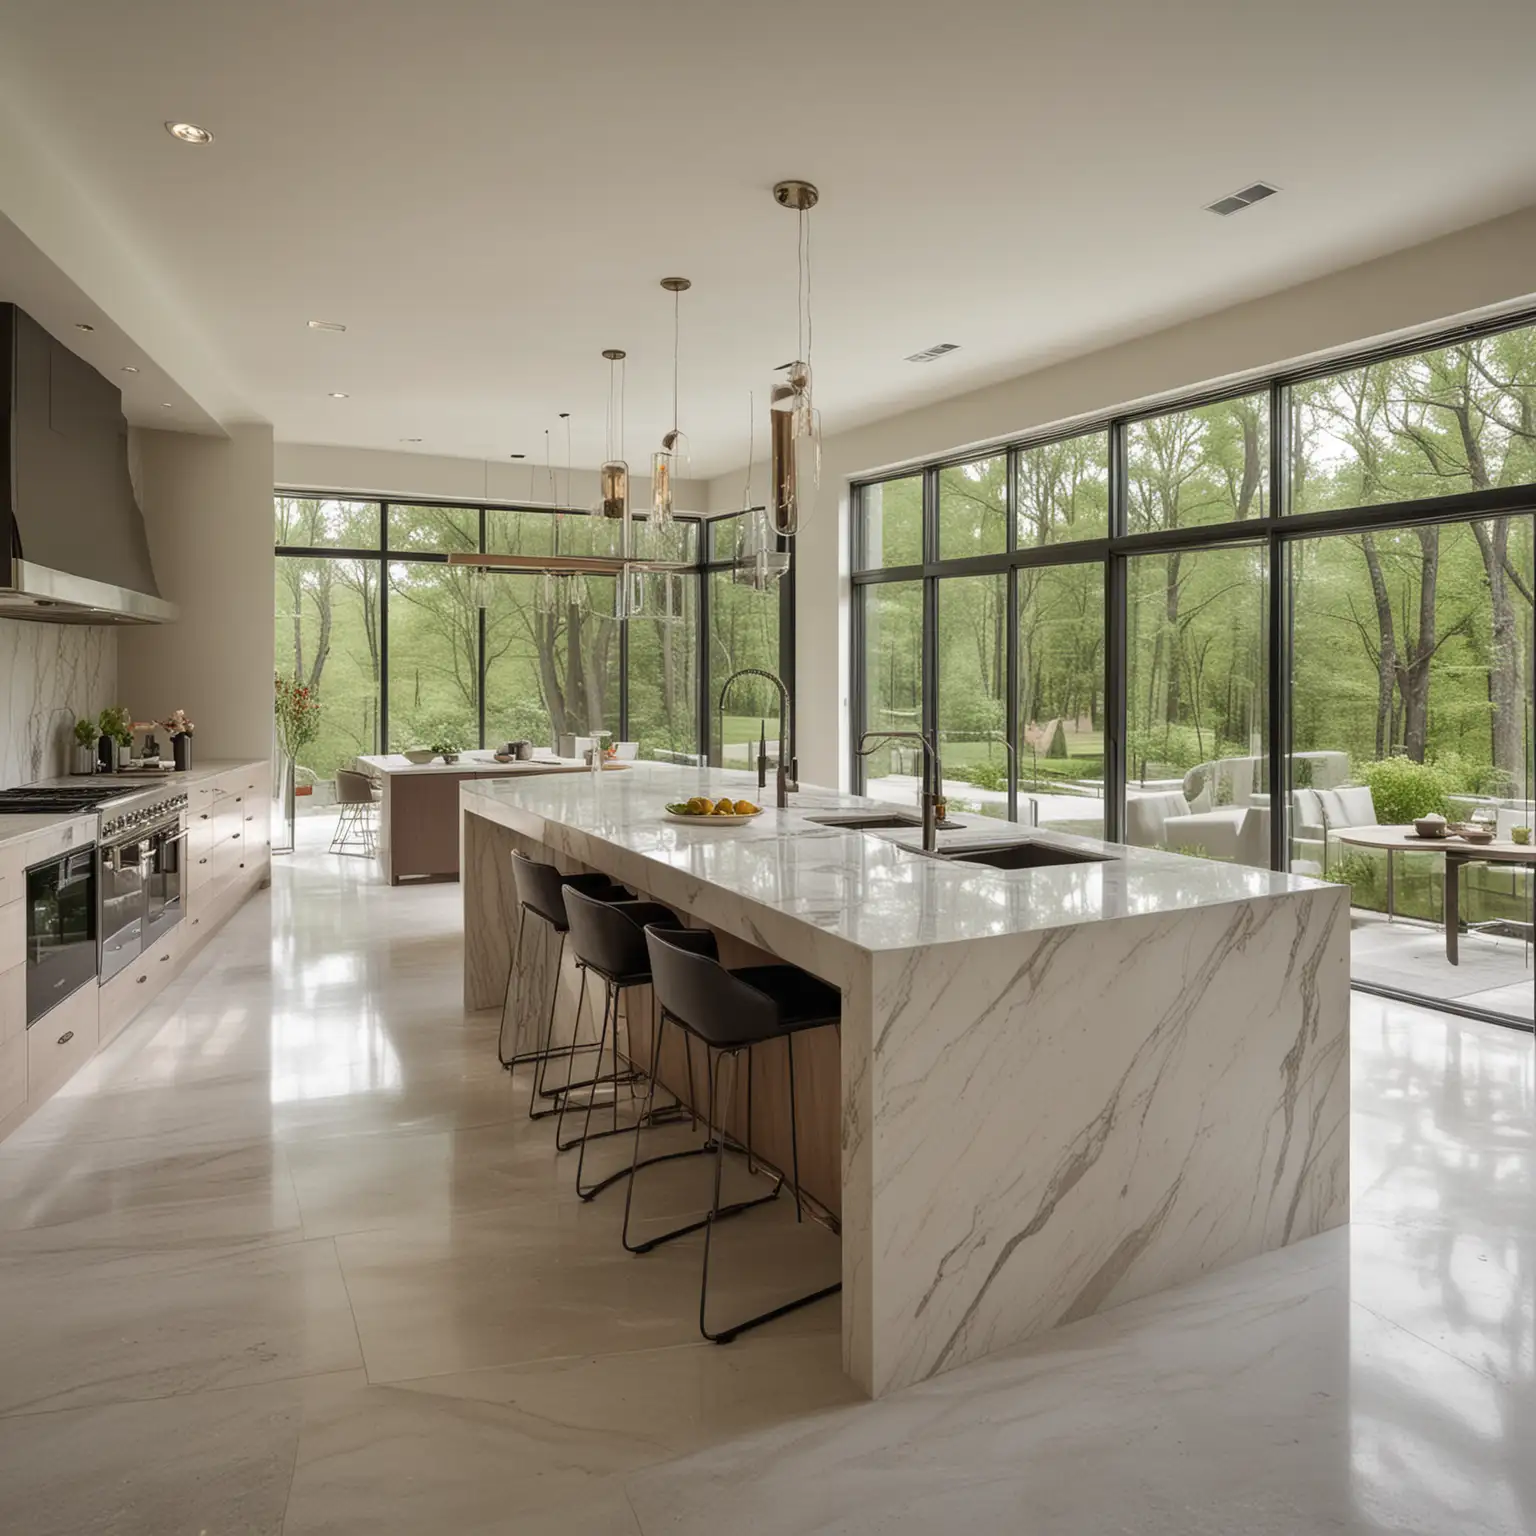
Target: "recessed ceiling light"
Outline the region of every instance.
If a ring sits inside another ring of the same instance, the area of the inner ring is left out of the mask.
[[[169,410],[174,408],[172,402],[162,402],[162,408]]]
[[[954,343],[940,343],[916,353],[907,356],[906,361],[914,363],[924,363],[931,362],[954,351],[959,349],[959,345]]]
[[[419,437],[411,437],[400,440],[405,443],[419,443],[423,441],[423,439]]]
[[[136,374],[140,371],[136,366],[130,365],[123,365],[120,371],[132,374]]]
[[[75,324],[75,328],[80,331],[89,333],[94,331],[95,327],[89,323],[79,322]]]
[[[520,453],[514,453],[509,455],[509,458],[513,460],[522,460],[526,458],[526,454]]]
[[[346,392],[334,392],[330,392],[330,398],[337,399],[345,399],[350,397]]]
[[[347,328],[344,323],[312,319],[307,321],[308,328],[315,330],[334,332],[345,332]]]
[[[184,143],[201,146],[212,143],[213,134],[209,131],[192,123],[168,121],[164,124],[167,131],[175,138]]]

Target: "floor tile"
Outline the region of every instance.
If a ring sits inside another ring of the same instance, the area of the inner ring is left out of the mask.
[[[362,1363],[347,1294],[332,1242],[320,1241],[256,1247],[101,1255],[84,1250],[35,1255],[0,1251],[0,1415],[185,1394],[357,1367]]]

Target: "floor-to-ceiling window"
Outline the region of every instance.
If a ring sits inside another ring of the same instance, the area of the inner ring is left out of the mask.
[[[1289,869],[1350,885],[1355,982],[1520,1023],[1533,1019],[1536,874],[1532,868],[1536,620],[1536,326],[1508,326],[1138,414],[859,486],[853,502],[855,731],[922,728],[939,745],[951,805],[1195,856]],[[885,799],[916,797],[919,751],[901,744],[854,760],[855,784]],[[1419,844],[1394,831],[1429,813],[1493,833],[1494,843]]]
[[[664,530],[642,529],[643,553],[688,567],[634,577],[627,620],[616,619],[617,578],[596,572],[554,584],[536,572],[488,566],[483,572],[447,563],[453,554],[565,556],[614,555],[615,527],[601,519],[540,509],[409,503],[278,492],[274,499],[277,554],[275,668],[281,678],[298,680],[320,704],[318,732],[297,753],[302,789],[322,784],[359,754],[421,746],[491,747],[517,738],[547,744],[600,729],[637,743],[641,757],[699,763],[712,748],[705,721],[720,680],[735,665],[759,665],[791,678],[780,641],[791,633],[792,574],[763,594],[735,580],[741,517],[718,519],[706,554],[699,520],[679,518]],[[768,700],[743,691],[727,738],[744,743],[749,719],[753,742]],[[709,646],[702,644],[701,609],[709,608]]]

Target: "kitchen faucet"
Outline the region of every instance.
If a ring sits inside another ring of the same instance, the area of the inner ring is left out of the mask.
[[[920,801],[922,812],[922,847],[925,852],[936,852],[938,823],[944,812],[942,766],[937,746],[925,733],[906,730],[872,730],[862,734],[857,750],[858,755],[866,756],[882,744],[899,739],[916,741],[922,746],[924,757],[924,778]]]
[[[724,754],[724,714],[727,693],[736,679],[746,676],[760,677],[771,683],[778,691],[779,711],[778,723],[779,747],[776,780],[776,804],[779,809],[788,808],[788,793],[798,790],[797,767],[793,754],[792,711],[787,686],[774,672],[756,667],[745,667],[733,672],[721,686],[718,702],[722,759]]]

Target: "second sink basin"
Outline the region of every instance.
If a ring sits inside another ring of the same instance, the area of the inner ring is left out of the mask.
[[[885,812],[840,812],[820,815],[808,815],[806,819],[817,824],[849,830],[893,830],[922,829],[921,817]],[[949,830],[959,828],[962,824],[947,819],[936,823],[940,829]]]
[[[1028,869],[1055,866],[1108,862],[1110,857],[1039,841],[1022,841],[1004,844],[938,850],[936,856],[951,862],[973,863],[1006,870]]]

